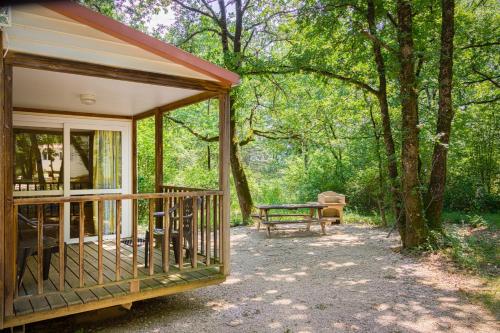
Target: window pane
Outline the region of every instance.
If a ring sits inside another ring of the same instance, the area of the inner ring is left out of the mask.
[[[63,190],[63,134],[62,129],[26,128],[16,128],[14,131],[14,144],[15,148],[14,169],[14,191],[30,191]]]
[[[82,189],[117,189],[121,188],[122,163],[121,140],[121,132],[117,131],[88,131],[72,130],[70,135],[71,143],[70,169],[71,189],[75,190]]]

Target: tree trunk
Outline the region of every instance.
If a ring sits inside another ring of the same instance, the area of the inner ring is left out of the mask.
[[[419,188],[418,164],[419,154],[418,121],[416,86],[416,76],[415,72],[411,1],[407,0],[397,0],[398,24],[398,34],[400,69],[399,79],[400,81],[400,95],[402,111],[402,189],[403,201],[405,212],[405,236],[404,247],[413,247],[421,244],[425,242],[427,237],[427,229],[423,215],[421,198]]]
[[[451,132],[451,126],[454,115],[452,100],[453,51],[454,25],[454,0],[442,0],[441,52],[440,57],[439,82],[439,105],[436,134],[437,140],[434,146],[430,179],[426,200],[427,207],[426,212],[426,217],[430,228],[440,230],[442,226],[441,221],[441,217],[443,206],[443,199],[446,181],[448,144]]]
[[[379,210],[383,226],[385,227],[387,226],[387,222],[385,208],[385,199],[384,201],[385,193],[385,188],[384,184],[385,182],[383,174],[383,168],[382,157],[380,151],[380,134],[377,129],[377,125],[373,113],[371,104],[369,110],[370,112],[370,116],[373,128],[375,141],[376,145],[376,153],[378,165],[378,171],[379,175],[378,177],[379,185],[379,189],[377,197],[377,203]]]
[[[37,173],[38,182],[40,185],[40,189],[45,190],[47,190],[46,186],[46,182],[44,177],[44,173],[42,161],[42,157],[38,143],[37,139],[36,134],[30,134],[31,147],[32,153],[35,158]]]
[[[401,210],[401,196],[398,175],[397,163],[394,139],[392,134],[391,123],[387,98],[387,87],[385,63],[382,54],[380,45],[374,40],[372,44],[379,82],[379,87],[377,96],[381,115],[384,141],[387,158],[387,167],[391,185],[392,202],[393,210],[395,217],[395,223],[398,223],[398,228],[401,238],[404,243],[405,235],[405,220]],[[375,9],[375,5],[373,0],[368,0],[367,18],[370,34],[376,35]]]
[[[231,142],[230,149],[230,160],[232,173],[242,217],[244,222],[248,222],[253,208],[253,203],[245,171],[243,167],[240,155],[240,148],[238,139],[236,135],[236,115],[235,104],[236,96],[232,96],[230,103],[230,124],[231,128],[230,133],[230,138]]]

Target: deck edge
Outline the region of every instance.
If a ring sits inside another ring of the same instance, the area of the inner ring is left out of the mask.
[[[180,293],[208,286],[215,285],[222,283],[227,279],[223,274],[218,274],[208,278],[197,280],[189,283],[176,285],[155,289],[138,292],[84,304],[72,305],[67,307],[27,314],[25,315],[11,316],[4,318],[4,328],[13,327],[37,322],[75,314],[116,306],[133,302],[143,300]]]

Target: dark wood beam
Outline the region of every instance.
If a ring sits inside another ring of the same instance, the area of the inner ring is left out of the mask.
[[[132,116],[119,115],[107,114],[92,113],[82,112],[78,112],[58,110],[45,109],[31,108],[18,107],[14,107],[13,110],[17,112],[24,112],[50,114],[76,116],[92,117],[99,118],[104,118],[123,119],[130,120],[134,117]]]
[[[225,84],[214,81],[198,79],[172,75],[135,70],[70,60],[42,56],[15,52],[10,51],[5,58],[6,63],[13,66],[81,75],[111,79],[173,87],[178,88],[207,91],[220,91],[227,90],[229,87]]]
[[[170,103],[164,105],[141,113],[134,116],[134,119],[138,120],[146,118],[154,115],[157,109],[162,113],[172,111],[176,109],[197,103],[214,97],[218,96],[219,93],[215,92],[210,92],[206,91],[183,99],[181,100]]]
[[[12,66],[4,63],[2,79],[3,83],[3,106],[2,111],[3,115],[2,119],[3,135],[3,149],[0,163],[3,163],[3,171],[2,175],[4,206],[0,208],[4,209],[4,217],[2,223],[4,223],[4,237],[3,241],[4,247],[4,261],[0,264],[4,265],[4,312],[5,316],[14,315],[13,303],[16,286],[16,274],[15,263],[16,259],[15,254],[17,235],[17,226],[12,222],[13,213],[13,159],[13,133],[12,98],[13,76]]]
[[[4,70],[3,61],[0,61],[0,158],[3,158],[5,151],[5,147],[3,142],[5,122],[4,93]],[[4,182],[6,177],[5,172],[6,169],[0,160],[0,233],[0,241],[5,245],[5,217],[4,213],[5,199],[5,186]],[[4,248],[3,244],[0,248],[0,324],[0,329],[3,329],[4,313],[4,268],[5,264],[4,255]],[[3,50],[3,32],[0,30],[0,50]]]

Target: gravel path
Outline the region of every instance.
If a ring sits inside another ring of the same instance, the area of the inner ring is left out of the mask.
[[[394,332],[500,332],[500,327],[494,317],[481,307],[470,303],[459,292],[461,280],[432,266],[401,255],[391,250],[397,246],[397,237],[386,238],[386,231],[361,225],[343,225],[328,227],[328,236],[319,236],[319,226],[307,233],[299,229],[274,232],[272,239],[266,239],[264,230],[259,233],[253,228],[238,227],[232,229],[232,274],[224,284],[182,294],[134,303],[132,311],[120,310],[123,314],[115,318],[95,320],[91,323],[80,322],[78,316],[57,319],[28,327],[28,332],[176,332]]]

